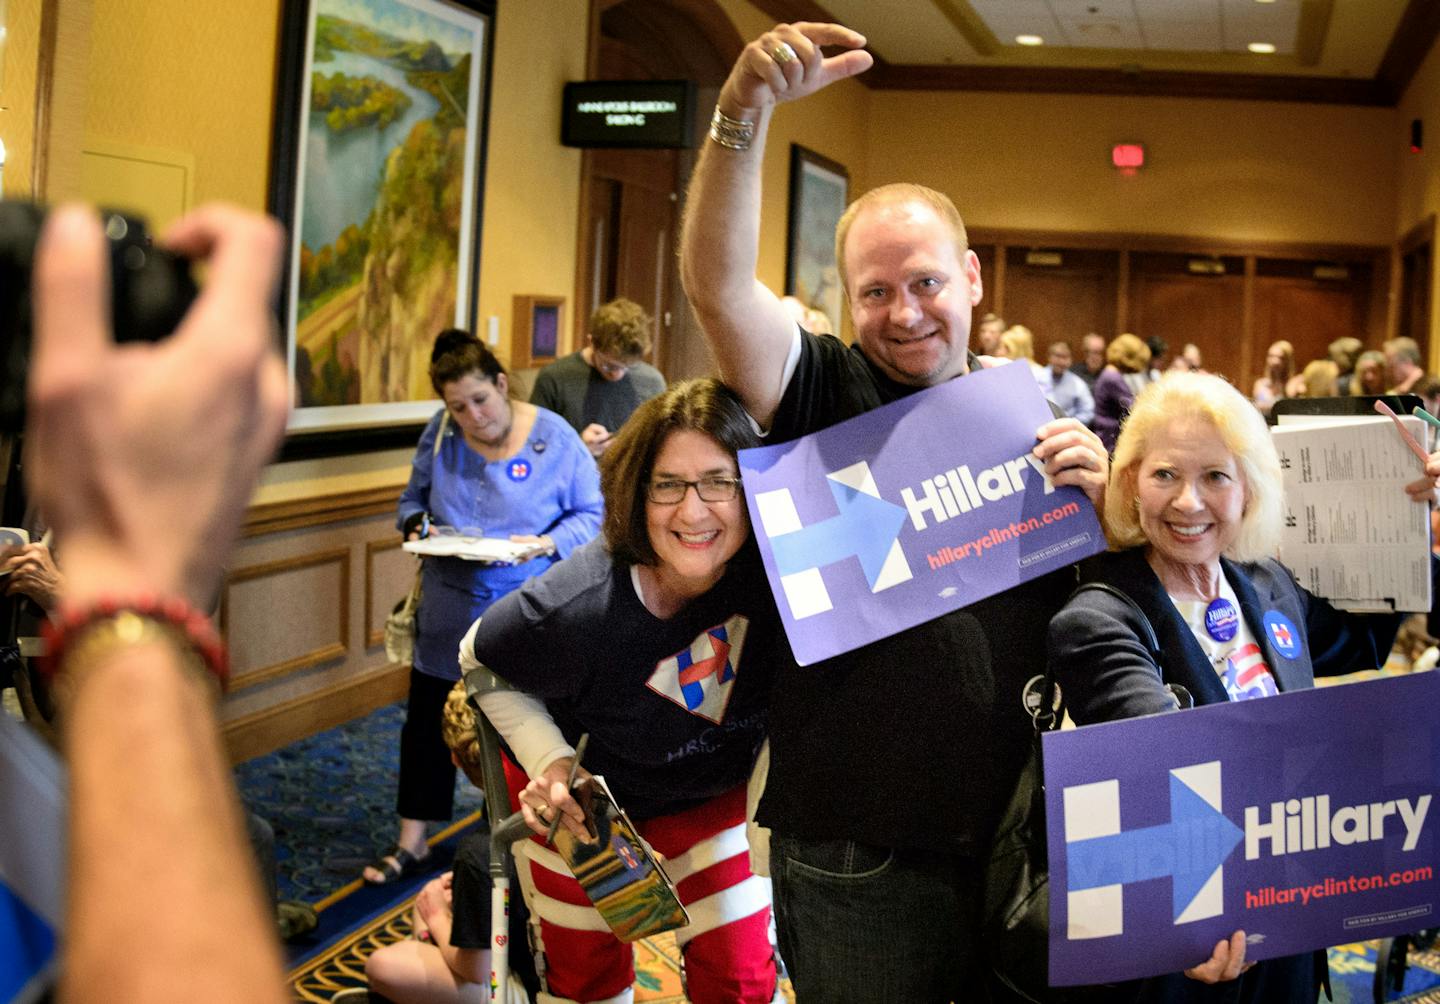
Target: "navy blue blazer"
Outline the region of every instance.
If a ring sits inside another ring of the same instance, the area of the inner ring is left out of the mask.
[[[1162,684],[1178,683],[1188,688],[1198,706],[1229,701],[1222,681],[1145,558],[1143,547],[1095,556],[1079,566],[1080,582],[1105,581],[1129,595],[1147,616],[1155,632],[1164,664],[1164,681],[1143,640],[1143,629],[1131,609],[1109,594],[1093,590],[1080,593],[1052,620],[1049,631],[1049,663],[1060,683],[1070,715],[1079,725],[1169,711],[1173,706]],[[1223,571],[1236,593],[1242,613],[1281,692],[1311,687],[1316,675],[1338,675],[1382,666],[1404,615],[1344,613],[1300,587],[1285,566],[1272,559],[1242,564],[1221,558]],[[1261,619],[1271,610],[1281,614],[1300,631],[1300,646],[1291,659],[1278,652]],[[1437,619],[1432,611],[1430,630],[1434,634]]]

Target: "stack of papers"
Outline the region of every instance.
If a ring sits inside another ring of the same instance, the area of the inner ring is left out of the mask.
[[[545,552],[546,547],[532,542],[520,543],[506,539],[477,536],[433,534],[425,539],[404,542],[403,547],[405,551],[424,556],[452,557],[495,564],[518,564]]]
[[[1344,609],[1428,612],[1431,606],[1429,508],[1410,499],[1403,486],[1424,476],[1420,461],[1407,447],[1388,417],[1322,418],[1286,415],[1272,433],[1280,457],[1285,489],[1285,526],[1282,537],[1282,558],[1305,588]],[[1424,424],[1417,418],[1406,416],[1401,419],[1419,442],[1426,442]]]

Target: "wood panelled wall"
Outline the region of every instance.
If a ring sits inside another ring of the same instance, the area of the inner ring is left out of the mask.
[[[1023,324],[1033,331],[1037,358],[1043,363],[1048,343],[1065,339],[1077,350],[1082,336],[1092,331],[1109,338],[1122,331],[1165,338],[1174,353],[1191,341],[1200,348],[1207,367],[1246,389],[1261,373],[1268,344],[1283,337],[1294,344],[1297,363],[1324,357],[1329,342],[1350,334],[1377,348],[1385,337],[1390,251],[1389,247],[1297,245],[1238,246],[1180,238],[1116,235],[1094,236],[976,229],[970,232],[971,245],[981,262],[984,295],[975,313],[995,312],[1009,324]]]
[[[395,504],[403,485],[340,493],[306,500],[252,507],[222,591],[219,621],[231,651],[231,686],[221,708],[225,739],[233,762],[260,755],[403,698],[408,690],[408,667],[390,663],[383,649],[384,617],[412,585],[417,560],[401,550],[394,524]]]

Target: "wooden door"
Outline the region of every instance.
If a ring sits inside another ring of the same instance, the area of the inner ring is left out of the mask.
[[[1297,373],[1310,361],[1328,358],[1328,345],[1337,338],[1352,336],[1367,341],[1366,323],[1371,292],[1371,269],[1366,265],[1332,266],[1311,262],[1257,261],[1254,291],[1253,342],[1257,349],[1250,367],[1250,379],[1261,376],[1265,349],[1276,340],[1288,340],[1293,347]]]
[[[1419,344],[1423,359],[1429,359],[1429,334],[1430,328],[1433,243],[1429,235],[1433,230],[1433,218],[1424,237],[1401,247],[1401,286],[1397,332],[1399,336],[1412,338]]]
[[[1115,334],[1119,264],[1119,252],[1059,248],[1042,250],[1019,247],[1005,248],[1004,317],[1007,325],[1022,324],[1032,331],[1037,360],[1044,363],[1050,343],[1063,340],[1069,343],[1073,353],[1078,353],[1081,339],[1092,331],[1110,337]]]
[[[1128,329],[1145,340],[1158,335],[1168,343],[1172,353],[1178,354],[1186,343],[1197,344],[1207,370],[1225,376],[1248,393],[1248,386],[1243,386],[1244,370],[1242,336],[1245,305],[1244,259],[1235,258],[1201,258],[1178,254],[1153,253],[1132,255],[1128,320]]]
[[[577,314],[577,345],[583,341],[583,325],[597,306],[622,296],[640,304],[653,319],[651,361],[664,358],[665,337],[673,319],[670,307],[678,284],[673,243],[676,220],[676,150],[602,150],[593,152],[587,180],[586,240],[582,250],[581,274],[585,277],[585,300]]]

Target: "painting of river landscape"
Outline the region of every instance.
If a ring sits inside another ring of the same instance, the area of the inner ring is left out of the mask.
[[[433,337],[445,327],[472,327],[478,266],[480,198],[485,121],[485,68],[493,27],[493,4],[414,0],[289,0],[302,9],[305,42],[300,69],[292,74],[294,138],[289,144],[296,182],[281,217],[290,223],[291,257],[285,301],[294,404],[291,431],[411,421],[432,411],[434,396],[427,372]]]

